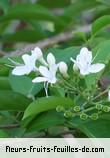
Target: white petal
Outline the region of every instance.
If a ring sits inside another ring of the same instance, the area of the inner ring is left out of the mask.
[[[47,81],[47,78],[43,77],[37,77],[31,81],[34,83],[45,82]]]
[[[87,68],[86,70],[80,69],[80,74],[84,76],[89,74],[90,73]]]
[[[92,60],[92,52],[91,51],[87,51],[89,50],[85,47],[81,49],[80,53],[77,57],[76,59],[77,63],[79,63],[81,67],[84,67],[82,68],[86,67],[91,64]]]
[[[31,63],[31,59],[30,61],[31,57],[27,54],[23,54],[25,55],[22,55],[22,58],[24,62],[26,65],[30,65]]]
[[[90,66],[88,71],[91,73],[96,73],[102,70],[103,68],[104,70],[105,64],[97,63],[98,64],[94,64]]]
[[[56,62],[54,55],[51,53],[49,53],[47,57],[47,61],[49,65],[54,65]]]
[[[48,78],[50,75],[50,73],[47,67],[44,66],[40,66],[39,69],[39,71],[43,76]]]
[[[18,75],[18,76],[22,75],[29,74],[31,70],[28,69],[27,66],[19,66],[15,67],[12,71],[13,76],[14,75]]]

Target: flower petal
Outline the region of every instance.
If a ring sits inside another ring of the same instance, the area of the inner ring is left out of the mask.
[[[56,62],[54,55],[51,53],[49,53],[47,57],[47,61],[50,66],[55,64]]]
[[[80,69],[80,74],[84,76],[89,74],[90,72],[88,70],[88,69],[83,70],[85,69]]]
[[[97,63],[98,64],[93,64],[89,67],[88,71],[91,73],[96,73],[102,70],[103,68],[104,70],[105,64]]]
[[[28,68],[28,67],[24,65],[25,66],[19,66],[15,67],[12,71],[12,74],[15,75],[21,76],[22,75],[29,74],[31,70],[29,69]]]
[[[46,78],[50,77],[50,73],[47,67],[44,66],[40,66],[39,69],[39,71],[41,74],[42,75],[45,77],[48,77]]]
[[[32,57],[27,54],[23,54],[25,55],[22,55],[22,58],[25,64],[26,65],[30,65],[31,63],[31,59],[30,61],[31,58]]]
[[[91,64],[92,62],[92,52],[91,51],[87,51],[89,50],[85,47],[81,49],[80,53],[77,57],[76,59],[77,65],[78,63],[80,67],[84,68]]]
[[[37,77],[31,81],[34,83],[44,82],[48,81],[47,78],[43,77]]]

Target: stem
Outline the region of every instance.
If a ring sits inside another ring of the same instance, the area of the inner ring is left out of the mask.
[[[46,97],[48,97],[48,82],[44,82],[44,90],[45,88]]]
[[[98,95],[94,97],[91,101],[92,102],[97,99],[99,98],[106,93],[107,93],[109,88],[106,89],[106,90],[102,92]],[[89,101],[85,102],[82,106],[83,107],[89,103]]]
[[[99,98],[106,93],[107,93],[109,88],[106,89],[106,90],[100,93],[100,94],[93,98],[93,101]]]
[[[0,129],[10,129],[20,127],[20,125],[18,124],[12,124],[8,125],[4,125],[0,126]]]

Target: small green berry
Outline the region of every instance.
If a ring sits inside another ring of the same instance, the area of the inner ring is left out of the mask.
[[[97,104],[96,107],[97,110],[102,110],[102,106],[103,107],[101,104]]]
[[[88,116],[87,114],[83,113],[81,114],[80,115],[80,119],[85,120],[87,120]]]
[[[80,106],[76,106],[73,108],[75,112],[79,112],[81,110]]]
[[[110,107],[106,106],[103,106],[102,110],[105,112],[110,112]]]
[[[65,108],[62,106],[57,106],[56,109],[57,112],[61,112],[65,111]]]
[[[71,111],[67,111],[64,113],[64,117],[68,118],[73,117],[73,113]]]
[[[89,117],[93,120],[97,120],[98,118],[98,113],[94,113]]]

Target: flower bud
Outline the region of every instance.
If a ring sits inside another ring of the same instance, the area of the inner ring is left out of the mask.
[[[109,107],[105,105],[106,106],[103,106],[102,110],[105,112],[109,112],[110,111],[110,107]]]
[[[73,113],[71,111],[67,111],[64,113],[64,117],[68,118],[73,117]]]
[[[43,59],[43,54],[40,48],[38,47],[35,48],[35,49],[31,51],[33,55],[33,57],[38,58],[36,59],[40,61],[38,62],[41,62],[43,65],[48,66],[48,65],[44,58]]]
[[[65,110],[66,109],[62,106],[57,106],[56,109],[57,112],[64,112]]]
[[[97,110],[102,110],[102,106],[103,107],[101,104],[97,104],[96,107]]]
[[[75,112],[79,112],[81,110],[80,106],[75,106],[74,109]]]
[[[77,66],[76,65],[75,63],[73,66],[73,70],[76,72],[80,71],[79,70]]]
[[[40,48],[39,47],[35,47],[37,48],[33,48],[35,49],[31,51],[33,55],[33,56],[37,56],[37,58],[38,60],[43,57],[43,54]]]
[[[67,64],[64,62],[60,62],[59,66],[59,70],[62,75],[66,78],[69,77],[68,72],[67,74],[68,69]]]
[[[98,118],[98,113],[94,113],[89,117],[93,120],[97,120]]]
[[[87,120],[88,116],[87,114],[83,113],[81,114],[80,115],[80,119],[85,120]]]

